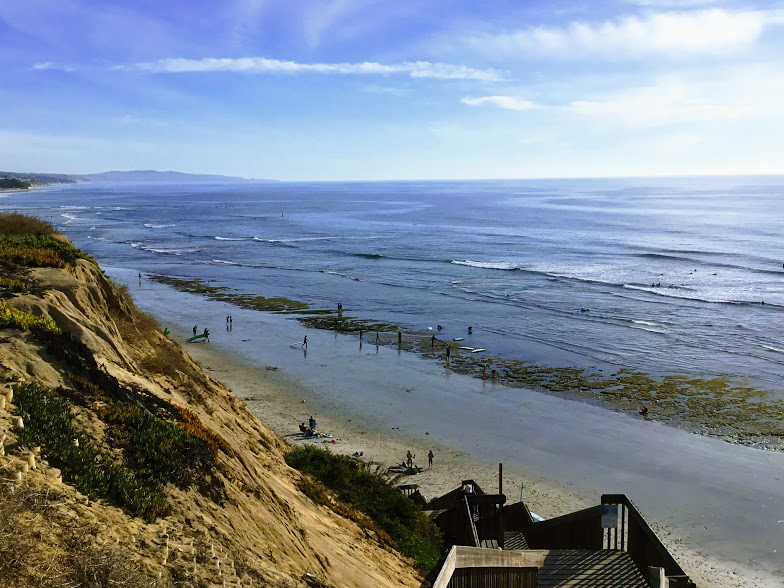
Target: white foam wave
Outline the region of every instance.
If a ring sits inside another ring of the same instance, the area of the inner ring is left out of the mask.
[[[270,239],[266,239],[257,237],[253,237],[253,241],[272,243],[283,243],[302,242],[313,241],[328,240],[332,240],[336,237],[313,237],[291,238]]]
[[[667,329],[661,325],[648,321],[631,319],[632,327],[651,332],[660,333],[666,333]]]
[[[737,304],[743,302],[737,300],[693,294],[689,294],[687,290],[680,288],[652,287],[638,286],[631,284],[624,284],[623,287],[628,289],[647,292],[666,297],[704,302],[730,304]]]
[[[214,238],[215,240],[224,241],[240,241],[247,240],[244,238],[239,238],[227,237],[215,236]]]
[[[772,346],[764,345],[762,347],[767,350],[778,353],[784,354],[784,349],[777,348]]]
[[[73,221],[82,220],[78,217],[69,213],[62,213],[60,216],[64,218],[68,219],[68,221]]]
[[[241,265],[240,263],[229,261],[217,259],[213,259],[212,262],[218,264],[229,265],[236,266]]]
[[[144,226],[148,228],[152,228],[156,229],[172,227],[176,225],[174,224],[163,224],[145,223]]]
[[[460,265],[485,269],[491,269],[509,271],[520,269],[519,265],[508,262],[479,261],[463,260],[454,260],[450,262],[456,265]]]
[[[331,270],[323,270],[322,273],[328,274],[335,275],[352,280],[358,282],[362,282],[362,280],[358,278],[345,273],[335,271]]]

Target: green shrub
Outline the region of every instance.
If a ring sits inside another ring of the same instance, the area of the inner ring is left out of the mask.
[[[0,301],[0,327],[11,327],[27,331],[42,331],[57,335],[63,334],[61,330],[52,319],[46,317],[36,316],[21,310],[13,308],[4,302]]]
[[[73,264],[76,259],[84,259],[96,263],[94,259],[74,246],[70,242],[59,240],[48,234],[6,234],[0,236],[0,263],[8,267],[24,266],[29,267],[62,267]]]
[[[12,292],[20,293],[29,291],[29,286],[25,283],[19,280],[11,278],[4,278],[0,277],[0,290],[6,290]]]
[[[335,493],[338,499],[362,512],[391,537],[402,554],[414,559],[419,568],[426,571],[432,568],[440,558],[442,541],[440,531],[415,503],[401,493],[386,476],[371,468],[346,456],[336,455],[322,449],[307,445],[295,447],[286,456],[287,464],[313,477]],[[311,486],[312,482],[301,485],[301,489],[316,501],[324,501],[323,495]]]
[[[107,455],[93,445],[88,437],[74,426],[71,413],[71,405],[55,391],[32,384],[25,384],[18,388],[15,395],[16,413],[25,419],[25,427],[15,429],[19,443],[24,446],[39,445],[51,465],[62,470],[64,478],[71,483],[81,492],[92,498],[111,497],[132,514],[150,521],[166,514],[168,507],[160,484],[141,478],[122,466],[113,463]]]
[[[149,484],[159,485],[171,482],[181,488],[188,488],[193,484],[195,476],[212,469],[215,464],[215,457],[208,443],[190,432],[181,428],[175,423],[157,417],[140,405],[113,401],[109,401],[107,405],[100,410],[100,416],[105,422],[111,425],[110,432],[115,441],[123,448],[128,467],[142,480]]]

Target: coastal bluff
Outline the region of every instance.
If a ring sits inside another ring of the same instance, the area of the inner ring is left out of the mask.
[[[125,291],[108,280],[95,262],[58,233],[14,235],[0,247],[0,549],[0,584],[8,586],[244,586],[299,587],[420,586],[421,576],[362,515],[340,516],[350,509],[317,504],[302,491],[310,483],[283,460],[288,445],[253,414],[229,389],[206,374],[152,318],[138,311]]]

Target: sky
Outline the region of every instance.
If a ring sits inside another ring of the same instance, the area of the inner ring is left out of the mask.
[[[91,174],[111,170],[154,169],[297,181],[581,177],[784,173],[784,2],[701,0],[533,1],[469,0],[0,0],[0,170]]]

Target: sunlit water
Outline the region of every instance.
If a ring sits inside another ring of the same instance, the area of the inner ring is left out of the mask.
[[[393,322],[414,330],[443,325],[442,338],[465,337],[468,344],[508,356],[554,365],[591,365],[610,363],[656,373],[723,374],[741,376],[767,388],[783,389],[784,345],[781,326],[784,315],[784,253],[781,236],[784,220],[784,177],[446,182],[310,183],[226,184],[222,185],[84,184],[6,195],[0,201],[2,208],[31,212],[50,221],[103,265],[210,280],[245,293],[285,296],[331,309],[341,300],[347,314]]]

